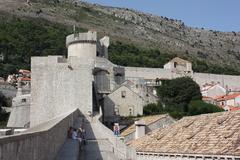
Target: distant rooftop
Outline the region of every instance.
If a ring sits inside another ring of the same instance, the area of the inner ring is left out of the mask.
[[[185,63],[192,63],[188,61],[178,57],[176,57],[174,58],[168,62],[172,62]]]

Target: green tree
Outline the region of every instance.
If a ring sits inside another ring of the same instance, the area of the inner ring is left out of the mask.
[[[168,106],[173,106],[172,109],[173,108],[177,108],[175,106],[179,106],[178,109],[179,108],[184,112],[188,112],[188,104],[189,104],[191,100],[199,100],[202,98],[199,85],[189,77],[180,77],[182,78],[178,78],[171,80],[163,82],[163,83],[157,90],[158,95],[162,102],[163,103]]]
[[[188,106],[189,110],[188,115],[197,115],[207,113],[211,113],[224,111],[223,109],[219,108],[219,107],[212,104],[209,104],[201,100],[194,100],[190,102]]]
[[[190,78],[188,77],[180,77],[182,78],[177,78],[172,80],[168,80],[164,81],[160,87],[158,87],[157,91],[160,101],[158,104],[150,104],[144,107],[144,115],[152,115],[157,114],[168,113],[173,117],[177,119],[179,119],[183,117],[184,116],[188,116],[201,114],[208,113],[220,112],[223,111],[223,110],[216,106],[211,104],[209,104],[201,100],[202,98],[201,94],[200,89],[197,83]]]

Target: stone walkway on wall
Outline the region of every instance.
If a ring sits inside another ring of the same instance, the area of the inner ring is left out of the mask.
[[[85,118],[84,126],[86,130],[86,138],[87,140],[86,145],[83,146],[80,152],[80,160],[116,160],[119,158],[114,157],[112,144],[109,142],[108,138],[104,136],[104,133],[102,133],[99,131],[97,123],[93,122],[96,120],[92,119],[86,120]]]
[[[86,144],[81,146],[81,148],[79,152],[77,152],[80,145],[76,144],[77,141],[68,138],[63,147],[59,153],[58,157],[57,155],[57,160],[77,160],[77,158],[79,158],[79,160],[117,160],[118,158],[114,156],[113,152],[113,148],[107,137],[103,136],[106,134],[100,132],[98,128],[98,124],[96,123],[94,119],[88,118],[88,119],[80,117],[74,125],[75,128],[79,128],[83,123],[83,125],[86,131]],[[79,155],[79,157],[76,157],[76,155]]]

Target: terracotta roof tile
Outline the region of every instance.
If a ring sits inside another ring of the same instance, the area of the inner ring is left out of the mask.
[[[214,97],[215,100],[220,101],[228,100],[233,99],[239,96],[240,96],[240,93],[235,93],[233,94],[232,94],[221,96]]]
[[[21,77],[20,80],[23,81],[31,81],[31,78],[25,77]]]
[[[145,120],[144,121],[146,125],[147,126],[161,119],[165,118],[169,116],[168,114],[164,114],[162,115],[157,115],[151,116],[141,117],[141,120]],[[131,133],[135,132],[135,125],[133,124],[130,126],[125,130],[121,133],[121,137],[122,135],[123,137]]]
[[[171,60],[169,61],[172,62],[185,63],[190,63],[190,62],[181,58],[177,57],[176,57]]]
[[[195,154],[230,155],[240,155],[240,129],[239,131],[240,123],[240,111],[235,111],[233,112],[225,112],[210,114],[199,115],[199,116],[186,117],[173,124],[168,127],[158,130],[154,131],[147,135],[131,142],[130,146],[134,147],[137,151],[142,152],[170,153],[185,154]]]

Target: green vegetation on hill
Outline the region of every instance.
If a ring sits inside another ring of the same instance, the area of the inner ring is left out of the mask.
[[[206,103],[201,100],[202,96],[201,97],[200,89],[197,83],[190,78],[188,77],[181,77],[183,78],[178,78],[171,80],[167,80],[163,82],[161,86],[157,89],[158,97],[159,95],[160,100],[158,104],[150,104],[144,107],[144,113],[145,115],[149,115],[163,113],[168,113],[175,118],[180,118],[184,116],[198,115],[199,114],[208,113],[219,112],[223,110],[214,105]]]
[[[16,73],[17,70],[21,68],[30,69],[30,57],[33,56],[60,55],[66,55],[65,38],[68,34],[72,33],[72,27],[67,26],[47,21],[42,19],[22,18],[18,18],[14,16],[0,14],[0,54],[3,54],[5,58],[3,62],[0,62],[0,77],[5,77],[9,74]],[[112,42],[109,48],[109,60],[116,64],[125,66],[148,67],[155,67],[153,68],[162,67],[167,62],[171,59],[177,55],[163,52],[158,49],[149,49],[139,48],[132,44],[128,43],[123,43],[119,41],[115,41],[117,42]],[[194,71],[201,72],[215,73],[222,74],[240,74],[240,71],[237,70],[230,67],[223,67],[220,65],[209,65],[209,63],[186,57],[181,57],[189,60],[193,63],[193,67]],[[77,28],[77,32],[88,31],[85,29]]]
[[[163,67],[164,64],[176,56],[177,55],[172,55],[165,53],[161,53],[159,50],[155,49],[156,50],[150,49],[140,49],[134,46],[135,45],[121,43],[121,42],[118,41],[110,45],[109,50],[109,58],[113,63],[124,66],[146,67],[151,67],[156,68]]]
[[[30,69],[30,57],[33,56],[62,55],[66,55],[65,39],[68,34],[72,33],[72,29],[73,28],[57,24],[51,23],[47,21],[40,19],[30,19],[11,17],[0,16],[0,54],[4,54],[4,59],[3,63],[0,63],[0,76],[6,77],[9,73],[15,73],[20,68]],[[77,31],[84,31],[86,30],[77,27]]]
[[[237,69],[233,68],[230,66],[224,66],[220,64],[218,65],[211,64],[207,64],[206,61],[195,60],[191,60],[194,72],[207,73],[219,74],[234,75],[240,75],[240,71]]]
[[[127,44],[118,41],[110,45],[109,50],[109,58],[113,63],[124,66],[146,67],[158,68],[162,68],[165,63],[166,63],[173,58],[177,56],[176,54],[163,53],[157,49],[141,49],[131,44]],[[236,75],[240,75],[240,71],[237,70],[229,66],[215,65],[206,63],[205,61],[201,61],[196,59],[190,59],[187,57],[180,57],[182,58],[191,61],[193,66],[193,70],[196,72],[208,73],[221,74]]]

